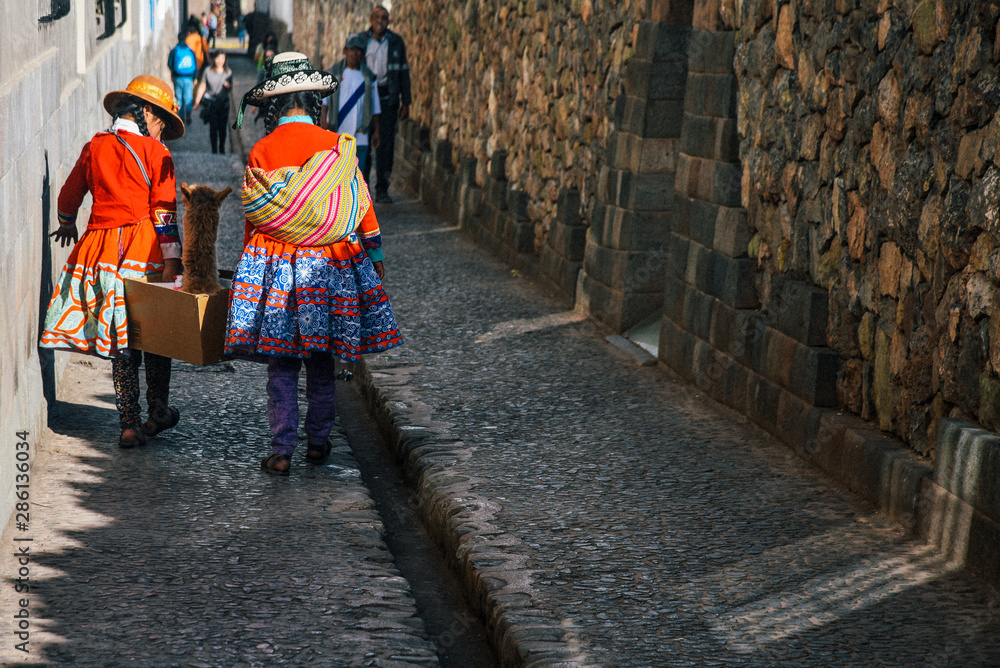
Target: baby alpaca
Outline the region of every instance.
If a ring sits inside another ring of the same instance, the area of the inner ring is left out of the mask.
[[[189,187],[187,183],[182,183],[181,188],[185,209],[183,220],[184,234],[182,259],[184,270],[181,291],[197,294],[213,294],[221,289],[218,278],[216,242],[220,218],[219,213],[219,205],[232,190],[229,186],[222,191],[216,191],[206,186],[197,186]]]

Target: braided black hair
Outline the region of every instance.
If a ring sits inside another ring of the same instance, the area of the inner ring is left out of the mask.
[[[114,120],[117,120],[123,116],[130,115],[138,126],[140,133],[145,136],[150,136],[145,118],[144,109],[145,102],[134,96],[128,95],[121,99],[115,109]]]
[[[319,126],[322,106],[322,96],[320,91],[299,91],[280,95],[269,98],[263,109],[264,113],[265,131],[269,134],[277,128],[279,119],[288,111],[296,107],[303,109],[311,118],[314,124]]]
[[[141,134],[145,136],[150,136],[146,121],[144,110],[145,106],[149,105],[153,113],[163,122],[165,126],[170,126],[171,122],[168,114],[158,107],[131,95],[126,95],[119,102],[115,109],[114,121],[126,115],[130,115],[139,128]]]

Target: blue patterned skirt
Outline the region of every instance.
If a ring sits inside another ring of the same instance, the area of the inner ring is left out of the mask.
[[[259,234],[253,236],[246,246],[234,275],[230,296],[225,353],[234,356],[276,356],[307,357],[313,352],[330,352],[349,362],[359,362],[362,354],[383,351],[401,344],[402,338],[388,299],[371,262],[362,250],[347,259],[336,258],[346,244],[317,247],[301,247],[281,242]]]

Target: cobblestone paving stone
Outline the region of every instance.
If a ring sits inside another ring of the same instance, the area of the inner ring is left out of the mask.
[[[1000,666],[997,593],[944,563],[927,547],[737,417],[713,407],[662,369],[642,367],[603,340],[604,333],[546,290],[522,278],[411,200],[378,210],[386,247],[386,285],[407,340],[405,347],[365,359],[383,414],[392,419],[400,453],[419,481],[431,521],[454,533],[452,543],[480,597],[490,596],[500,639],[516,649],[502,653],[509,663],[516,654],[532,665],[696,666]]]
[[[39,446],[32,471],[30,532],[7,527],[0,567],[8,581],[18,572],[11,550],[14,537],[31,536],[31,654],[13,650],[13,636],[4,632],[0,661],[53,664],[171,666],[426,666],[439,664],[405,580],[400,576],[384,543],[384,528],[341,430],[329,463],[318,467],[304,463],[304,439],[289,478],[275,478],[259,472],[259,460],[269,452],[264,366],[246,363],[225,363],[206,367],[174,362],[170,402],[182,409],[182,423],[139,449],[120,450],[109,362],[77,355],[68,367],[49,432]],[[243,165],[237,157],[203,155],[208,143],[206,127],[196,120],[185,138],[172,145],[179,181],[238,187]],[[238,193],[226,201],[220,235],[220,267],[233,268],[243,239]],[[0,594],[4,618],[10,620],[20,597],[9,584]]]

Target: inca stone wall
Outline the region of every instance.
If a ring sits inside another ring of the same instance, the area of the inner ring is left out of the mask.
[[[1000,86],[997,71],[1000,6],[968,0],[839,0],[784,3],[767,0],[744,3],[736,18],[739,29],[735,63],[739,86],[739,129],[743,167],[743,201],[754,236],[747,247],[759,265],[765,304],[777,277],[789,277],[829,291],[828,343],[844,361],[837,387],[839,404],[903,438],[922,454],[933,449],[941,416],[969,416],[993,430],[1000,429],[1000,313],[994,313],[1000,255],[997,204],[1000,193]]]
[[[462,157],[475,157],[475,184],[485,188],[494,151],[501,149],[506,153],[502,178],[513,190],[527,193],[529,219],[535,223],[533,245],[537,250],[556,215],[560,188],[578,189],[585,208],[593,201],[604,153],[609,103],[624,89],[623,68],[631,56],[636,20],[636,0],[574,0],[568,3],[543,0],[445,0],[441,2],[398,1],[392,7],[390,28],[405,37],[413,84],[412,120],[429,129],[431,138],[450,141],[453,165],[460,165]],[[369,4],[346,1],[299,0],[296,4],[295,46],[311,55],[322,50],[324,67],[334,63],[328,53],[340,54],[345,35],[368,27]]]
[[[293,48],[309,56],[311,63],[319,69],[328,69],[343,57],[343,48],[348,36],[369,28],[369,18],[374,2],[359,2],[355,0],[296,0],[293,5],[294,17]],[[391,25],[392,30],[398,26]]]

